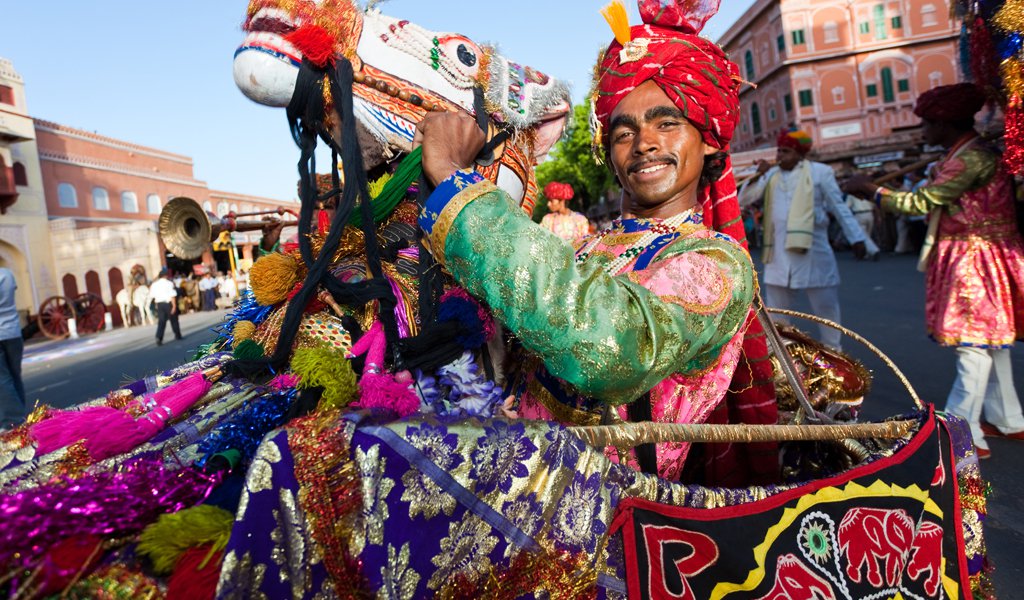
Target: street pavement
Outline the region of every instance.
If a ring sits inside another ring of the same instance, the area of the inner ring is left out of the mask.
[[[106,395],[110,391],[120,386],[189,361],[197,346],[212,340],[211,328],[217,325],[227,313],[223,310],[180,315],[179,323],[184,339],[176,342],[168,324],[164,337],[164,344],[158,348],[155,341],[155,324],[120,329],[83,336],[78,339],[55,341],[34,339],[26,344],[23,362],[23,378],[29,405],[34,406],[38,402],[61,408]]]
[[[916,257],[885,254],[879,262],[857,262],[848,251],[838,255],[842,277],[841,294],[843,324],[868,339],[897,364],[923,400],[942,408],[955,375],[954,351],[931,342],[925,334],[923,313],[924,275],[916,271]],[[154,345],[154,325],[91,335],[75,341],[32,343],[26,347],[24,374],[28,399],[62,407],[100,396],[118,386],[188,361],[195,347],[212,339],[210,331],[226,313],[222,311],[181,316],[182,331],[188,336],[182,341],[173,341],[169,331],[161,348]],[[992,486],[985,536],[996,569],[994,578],[999,598],[1023,598],[1024,562],[1018,558],[1024,546],[1024,483],[1019,470],[1024,463],[1024,443],[997,439],[990,442],[994,457],[982,462],[982,473]],[[845,339],[844,348],[861,360],[875,375],[873,389],[865,403],[864,416],[867,421],[905,413],[914,407],[909,395],[895,375],[875,355],[853,340]],[[1017,345],[1013,359],[1018,388],[1024,394],[1024,349]],[[816,334],[816,325],[808,323],[801,327]]]

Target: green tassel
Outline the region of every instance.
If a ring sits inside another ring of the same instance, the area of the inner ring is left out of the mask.
[[[262,345],[250,339],[246,339],[239,343],[234,350],[233,355],[236,360],[246,360],[262,358],[265,354],[265,350]]]
[[[212,544],[211,554],[225,548],[229,539],[234,517],[229,511],[210,505],[199,505],[174,513],[161,515],[156,522],[148,526],[142,531],[137,549],[139,553],[149,556],[157,574],[166,574],[171,572],[182,554],[191,548],[207,544]]]
[[[372,207],[374,222],[379,223],[383,221],[405,197],[407,190],[413,182],[418,180],[422,172],[422,148],[418,147],[411,152],[402,160],[394,174],[387,180],[379,194],[373,196]],[[361,228],[361,212],[358,208],[352,211],[348,224]]]
[[[317,410],[345,407],[358,396],[358,388],[355,375],[348,360],[341,353],[325,347],[315,347],[313,348],[301,348],[295,351],[291,363],[292,372],[300,377],[299,388],[323,387],[323,393]]]

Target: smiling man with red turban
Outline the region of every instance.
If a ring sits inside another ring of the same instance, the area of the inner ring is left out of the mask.
[[[431,252],[471,294],[484,300],[525,350],[507,387],[516,395],[520,417],[593,425],[603,420],[703,423],[722,405],[738,364],[756,285],[750,257],[741,245],[743,232],[726,150],[738,120],[738,70],[715,45],[694,35],[718,4],[686,2],[640,2],[646,25],[630,28],[620,4],[610,20],[617,38],[602,60],[595,98],[595,122],[602,126],[596,141],[623,189],[622,218],[607,230],[575,242],[575,251],[514,209],[496,188],[467,170],[484,138],[473,120],[453,114],[431,114],[420,125],[424,173],[437,186],[419,219]],[[666,443],[625,452],[608,449],[610,457],[674,481],[682,480],[689,443]],[[760,377],[770,382],[770,363],[763,361],[764,372],[745,369],[741,385],[759,390]],[[772,407],[773,392],[760,399],[760,404]],[[737,232],[735,239],[708,227]]]
[[[722,152],[708,156],[705,162],[718,167],[707,169],[700,194],[705,226],[729,235],[747,247],[728,150],[740,116],[739,90],[742,82],[738,68],[716,44],[697,35],[707,20],[718,11],[718,0],[699,0],[687,3],[640,0],[639,6],[643,24],[628,28],[624,11],[611,4],[605,11],[616,37],[604,54],[597,68],[591,102],[595,152],[604,158],[609,150],[608,134],[613,112],[623,99],[645,82],[653,81],[701,135],[705,143]],[[754,424],[772,424],[776,422],[775,393],[763,330],[751,311],[739,364],[734,375],[726,401],[708,418],[709,422],[721,423],[735,421]],[[704,477],[709,484],[734,485],[771,481],[777,471],[774,444],[705,444]]]

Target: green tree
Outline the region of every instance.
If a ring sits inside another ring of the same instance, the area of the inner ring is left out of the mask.
[[[592,206],[600,202],[607,191],[617,189],[616,181],[608,166],[596,163],[591,149],[592,137],[589,128],[589,106],[582,104],[574,106],[573,117],[566,134],[552,149],[547,159],[535,169],[540,193],[533,217],[538,219],[548,212],[547,201],[542,192],[544,186],[551,181],[556,181],[571,184],[576,194],[570,205],[573,209],[585,213]]]

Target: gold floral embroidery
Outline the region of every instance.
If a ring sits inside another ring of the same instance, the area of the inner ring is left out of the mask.
[[[432,232],[428,237],[436,260],[441,264],[445,264],[445,245],[449,230],[463,208],[481,196],[497,189],[496,185],[487,180],[485,180],[469,186],[456,194],[444,207],[436,218]]]
[[[275,508],[272,512],[275,525],[270,534],[274,547],[271,554],[272,558],[279,568],[280,582],[290,581],[293,597],[302,597],[310,586],[305,540],[305,520],[298,508],[292,492],[282,487],[279,491],[280,510]]]
[[[456,575],[461,575],[474,582],[488,573],[491,567],[489,555],[498,543],[498,539],[492,533],[491,527],[477,516],[467,514],[463,519],[449,523],[449,535],[441,540],[439,553],[432,559],[432,563],[437,567],[428,583],[428,588],[436,590],[449,578]]]
[[[358,466],[362,486],[363,500],[362,519],[364,527],[364,535],[353,540],[353,554],[362,553],[366,543],[380,545],[384,540],[384,527],[389,515],[389,510],[386,499],[395,485],[395,481],[384,476],[386,465],[386,459],[380,456],[380,445],[374,445],[364,451],[362,447],[357,447],[355,451],[355,460]]]
[[[267,440],[261,443],[248,473],[246,484],[246,488],[251,494],[272,489],[272,466],[281,460],[281,453],[275,442],[271,440]]]
[[[231,550],[224,557],[217,588],[219,598],[234,600],[268,600],[265,594],[260,591],[266,571],[266,565],[261,563],[253,565],[250,553],[246,552],[241,559],[237,558],[235,551]]]
[[[387,563],[381,569],[382,586],[378,592],[378,598],[384,599],[411,600],[414,596],[421,576],[409,566],[410,554],[409,543],[405,543],[397,553],[394,546],[389,544],[387,550]]]

